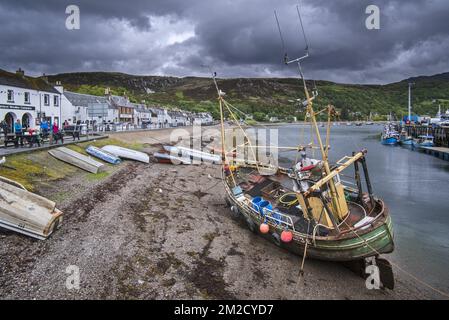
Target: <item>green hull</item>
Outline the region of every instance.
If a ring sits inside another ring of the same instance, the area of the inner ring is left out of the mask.
[[[250,229],[261,236],[273,242],[280,247],[284,248],[291,252],[299,255],[303,255],[306,241],[308,242],[307,253],[307,257],[321,260],[334,261],[350,261],[357,260],[382,254],[390,253],[394,250],[393,231],[391,217],[388,215],[374,226],[366,230],[357,230],[357,236],[353,231],[339,239],[335,237],[331,237],[324,239],[318,236],[315,242],[311,237],[297,232],[293,232],[293,241],[289,243],[284,243],[278,240],[283,229],[274,225],[270,225],[270,233],[266,234],[259,233],[259,226],[263,222],[259,215],[255,214],[252,210],[240,203],[230,195],[229,198],[230,202],[233,207],[233,211],[244,218],[247,222]]]

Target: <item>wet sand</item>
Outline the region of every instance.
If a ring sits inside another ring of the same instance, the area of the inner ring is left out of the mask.
[[[69,195],[57,204],[66,213],[63,225],[46,241],[36,240],[0,229],[0,298],[5,299],[426,299],[433,298],[432,294],[397,272],[395,290],[366,290],[365,281],[340,264],[310,260],[306,261],[304,278],[299,282],[300,257],[293,255],[250,232],[244,222],[231,217],[224,200],[219,167],[214,165],[179,166],[153,163],[146,164],[127,161],[118,167],[104,180],[87,182],[83,177],[73,175],[37,192],[51,198],[62,190]],[[114,134],[113,138],[135,143],[144,143],[147,152],[155,151],[156,143],[168,141],[171,130]],[[76,265],[80,271],[80,289],[66,289],[66,267]]]

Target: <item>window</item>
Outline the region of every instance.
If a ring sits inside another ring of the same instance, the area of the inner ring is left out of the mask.
[[[60,98],[56,95],[53,96],[54,101],[53,102],[54,106],[59,106],[59,99],[57,98]]]
[[[26,104],[30,104],[30,92],[25,92],[24,95],[24,103]]]
[[[44,94],[44,105],[49,106],[50,102],[50,98],[48,94]]]
[[[7,90],[7,98],[8,102],[14,102],[14,91],[12,90]]]

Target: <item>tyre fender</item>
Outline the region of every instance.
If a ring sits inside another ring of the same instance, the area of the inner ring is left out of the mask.
[[[246,220],[248,227],[251,232],[255,233],[257,232],[257,228],[255,223],[248,217],[247,216]]]
[[[273,242],[278,246],[280,247],[281,245],[281,239],[279,234],[275,232],[273,233],[272,234]]]

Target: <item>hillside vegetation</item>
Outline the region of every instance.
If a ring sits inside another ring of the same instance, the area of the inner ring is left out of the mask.
[[[364,85],[342,84],[325,81],[316,81],[316,86],[319,91],[319,96],[316,100],[317,107],[321,107],[331,103],[341,112],[340,120],[366,120],[371,112],[374,121],[384,119],[390,112],[398,118],[407,113],[408,89],[408,81],[414,82],[413,93],[413,112],[421,115],[425,114],[433,116],[437,112],[439,102],[443,109],[449,108],[449,72],[437,75],[417,77],[385,85]],[[163,105],[170,107],[180,107],[187,110],[199,112],[208,111],[217,117],[218,113],[215,88],[211,79],[196,77],[183,77],[136,76],[121,73],[97,72],[69,73],[48,76],[50,82],[61,81],[65,88],[72,91],[97,95],[103,95],[105,88],[110,88],[113,94],[126,94],[134,102],[144,101],[149,104]],[[263,120],[266,116],[289,120],[294,116],[299,118],[303,117],[303,112],[295,101],[299,98],[304,99],[300,80],[291,78],[235,78],[231,79],[218,79],[219,88],[227,94],[227,100],[246,114],[251,114],[257,120]],[[313,83],[309,80],[308,85],[312,87]]]

